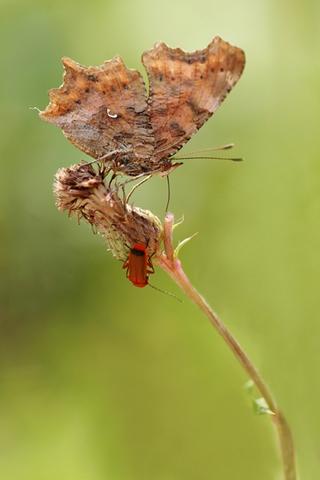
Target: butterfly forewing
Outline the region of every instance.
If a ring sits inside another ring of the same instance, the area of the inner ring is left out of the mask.
[[[142,59],[148,74],[150,85],[150,92],[148,102],[149,106],[148,110],[155,138],[155,151],[154,155],[157,161],[167,158],[178,150],[204,123],[216,110],[240,77],[245,64],[244,51],[225,42],[216,36],[206,49],[188,54],[180,49],[172,49],[163,43],[157,44],[154,48],[143,55]]]

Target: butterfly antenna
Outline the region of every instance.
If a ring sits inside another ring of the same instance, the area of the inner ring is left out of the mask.
[[[177,297],[176,295],[171,292],[161,289],[153,285],[148,282],[148,285],[152,288],[162,293],[172,297],[179,302],[182,303],[182,300]]]
[[[203,149],[192,152],[195,154],[209,152],[219,151],[228,150],[234,148],[235,144],[233,143],[230,143],[222,145],[215,147],[210,147]]]
[[[167,201],[165,211],[166,214],[168,211],[171,195],[170,184],[169,175],[166,176],[167,182]]]
[[[199,156],[199,154],[206,153],[210,154],[209,153],[211,152],[227,150],[234,148],[235,144],[234,143],[230,143],[228,144],[222,145],[215,147],[209,147],[204,149],[196,150],[193,151],[187,154],[187,155],[194,156]],[[179,159],[179,153],[175,158]]]
[[[180,160],[184,160],[201,159],[206,159],[223,160],[233,161],[236,162],[243,161],[243,158],[239,157],[224,157],[206,156],[191,156],[189,157],[181,157],[177,158]]]
[[[224,150],[231,149],[236,145],[233,143],[228,143],[230,144],[226,144],[222,146],[216,147],[212,150]]]
[[[229,143],[229,144],[222,145],[217,147],[212,147],[204,149],[191,152],[185,156],[180,156],[178,155],[173,158],[180,160],[201,159],[210,159],[221,160],[238,161],[242,161],[243,159],[239,157],[221,157],[209,155],[210,153],[211,152],[228,150],[233,148],[234,144],[233,143]]]

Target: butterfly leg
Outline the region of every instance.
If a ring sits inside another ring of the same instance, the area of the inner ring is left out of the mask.
[[[117,175],[116,173],[113,173],[110,180],[108,184],[108,189],[112,188],[111,187],[112,182],[114,181]]]
[[[93,164],[99,161],[99,159],[94,159],[94,160],[87,162],[81,165],[85,166],[88,166]]]
[[[125,200],[125,203],[128,203],[129,200],[132,195],[136,189],[142,185],[144,183],[151,178],[152,175],[148,175],[135,185],[132,188],[127,196]]]
[[[122,185],[127,185],[127,184],[135,181],[143,177],[148,176],[148,177],[152,175],[148,172],[144,172],[142,173],[130,178],[122,183],[124,184]]]
[[[122,194],[123,199],[122,197],[124,208],[127,212],[127,205],[126,194],[124,184],[121,184]]]
[[[105,154],[98,158],[88,162],[83,165],[90,165],[97,162],[103,161],[103,162],[107,161],[112,157],[118,154],[123,153],[123,151],[118,149],[116,149],[112,151]]]

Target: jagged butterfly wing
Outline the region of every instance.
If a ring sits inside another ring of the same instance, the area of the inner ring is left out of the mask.
[[[227,43],[219,37],[215,37],[205,50],[187,53],[180,49],[172,49],[163,43],[158,44],[151,50],[144,53],[142,57],[142,61],[147,71],[150,85],[149,90],[148,109],[155,139],[155,160],[159,162],[175,153],[205,122],[217,109],[228,93],[239,80],[245,64],[245,56],[242,50]]]
[[[120,57],[116,57],[97,67],[84,67],[68,58],[63,58],[64,72],[64,81],[62,86],[49,92],[50,103],[44,111],[40,112],[41,118],[56,125],[62,129],[65,136],[77,147],[95,159],[101,158],[105,155],[114,151],[121,151],[126,152],[127,161],[134,162],[138,159],[148,158],[152,155],[154,148],[154,140],[147,108],[146,92],[143,80],[138,71],[127,69]]]

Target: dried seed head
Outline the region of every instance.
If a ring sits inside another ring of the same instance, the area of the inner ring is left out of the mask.
[[[118,187],[108,188],[104,182],[103,174],[95,171],[91,164],[78,164],[70,167],[59,169],[55,177],[54,190],[58,209],[68,211],[70,215],[75,214],[79,220],[83,218],[91,224],[106,240],[110,250],[116,258],[123,261],[127,259],[129,250],[134,244],[139,243],[146,246],[149,257],[159,252],[162,238],[162,226],[160,220],[149,211],[123,203],[118,194]]]

